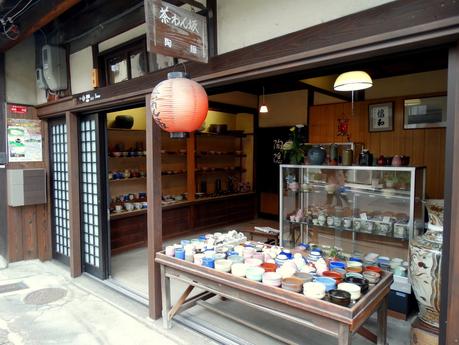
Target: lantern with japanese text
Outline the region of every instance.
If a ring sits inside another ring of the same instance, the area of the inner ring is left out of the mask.
[[[161,82],[153,89],[151,96],[151,101],[150,105],[153,118],[158,125],[164,130],[171,133],[171,137],[181,137],[185,136],[187,132],[192,132],[200,128],[206,117],[208,110],[208,100],[206,92],[202,86],[188,77],[184,72],[172,72],[168,74],[168,79]]]

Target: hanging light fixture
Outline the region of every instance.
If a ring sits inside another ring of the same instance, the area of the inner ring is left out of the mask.
[[[185,137],[187,133],[192,132],[200,128],[207,115],[208,109],[208,98],[206,92],[202,86],[189,78],[189,75],[183,72],[171,72],[167,74],[168,79],[161,82],[152,90],[150,106],[153,118],[158,125],[164,130],[171,133],[171,137],[180,138]]]
[[[262,103],[259,109],[259,113],[268,113],[268,107],[266,106],[265,99],[265,92],[264,87],[263,85],[262,92]]]
[[[362,71],[349,71],[351,72],[346,72],[339,75],[335,81],[334,86],[334,91],[351,91],[351,98],[352,116],[354,113],[354,91],[362,90],[369,88],[373,86],[373,82],[370,76],[366,72]]]

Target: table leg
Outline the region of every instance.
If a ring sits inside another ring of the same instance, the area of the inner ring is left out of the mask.
[[[171,328],[172,323],[168,316],[171,309],[170,286],[170,278],[166,276],[165,271],[165,266],[161,265],[161,282],[162,304],[162,311],[163,327],[167,329]]]
[[[388,294],[383,300],[380,305],[377,312],[377,321],[378,325],[377,334],[377,345],[386,345],[387,329],[387,318],[388,298]]]
[[[338,345],[351,345],[352,343],[352,332],[350,332],[349,327],[349,325],[342,323],[339,326],[338,341]]]

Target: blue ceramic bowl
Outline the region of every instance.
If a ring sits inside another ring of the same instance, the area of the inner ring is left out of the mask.
[[[345,269],[346,268],[346,264],[342,262],[338,261],[332,261],[329,263],[329,267],[331,271],[332,270],[335,268]]]
[[[350,256],[349,261],[362,262],[363,262],[363,260],[357,257],[351,257]]]
[[[202,260],[202,266],[210,268],[214,268],[215,266],[214,267],[215,260],[212,258],[204,257]]]
[[[326,288],[326,292],[328,292],[328,291],[336,288],[336,283],[335,279],[327,277],[317,277],[313,280],[316,282],[324,284]]]

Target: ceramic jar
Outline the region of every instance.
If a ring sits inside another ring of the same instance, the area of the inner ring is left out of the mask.
[[[303,283],[303,294],[307,297],[321,299],[325,297],[325,285],[321,283],[311,282],[307,283]]]
[[[345,149],[343,152],[342,165],[347,166],[351,166],[353,163],[353,156],[354,154],[352,149]]]
[[[395,155],[392,160],[391,165],[397,167],[398,167],[402,165],[402,161],[400,156],[399,155]]]
[[[440,295],[440,276],[442,252],[443,234],[443,207],[442,202],[427,200],[426,206],[427,206],[429,217],[428,229],[424,235],[416,238],[411,242],[409,250],[410,264],[409,270],[412,286],[420,309],[419,318],[426,323],[437,328],[439,327]],[[441,215],[438,213],[441,208]]]
[[[316,165],[321,165],[323,164],[325,160],[326,154],[325,150],[320,146],[319,145],[315,145],[310,149],[309,149],[307,154],[308,158],[309,164]]]

